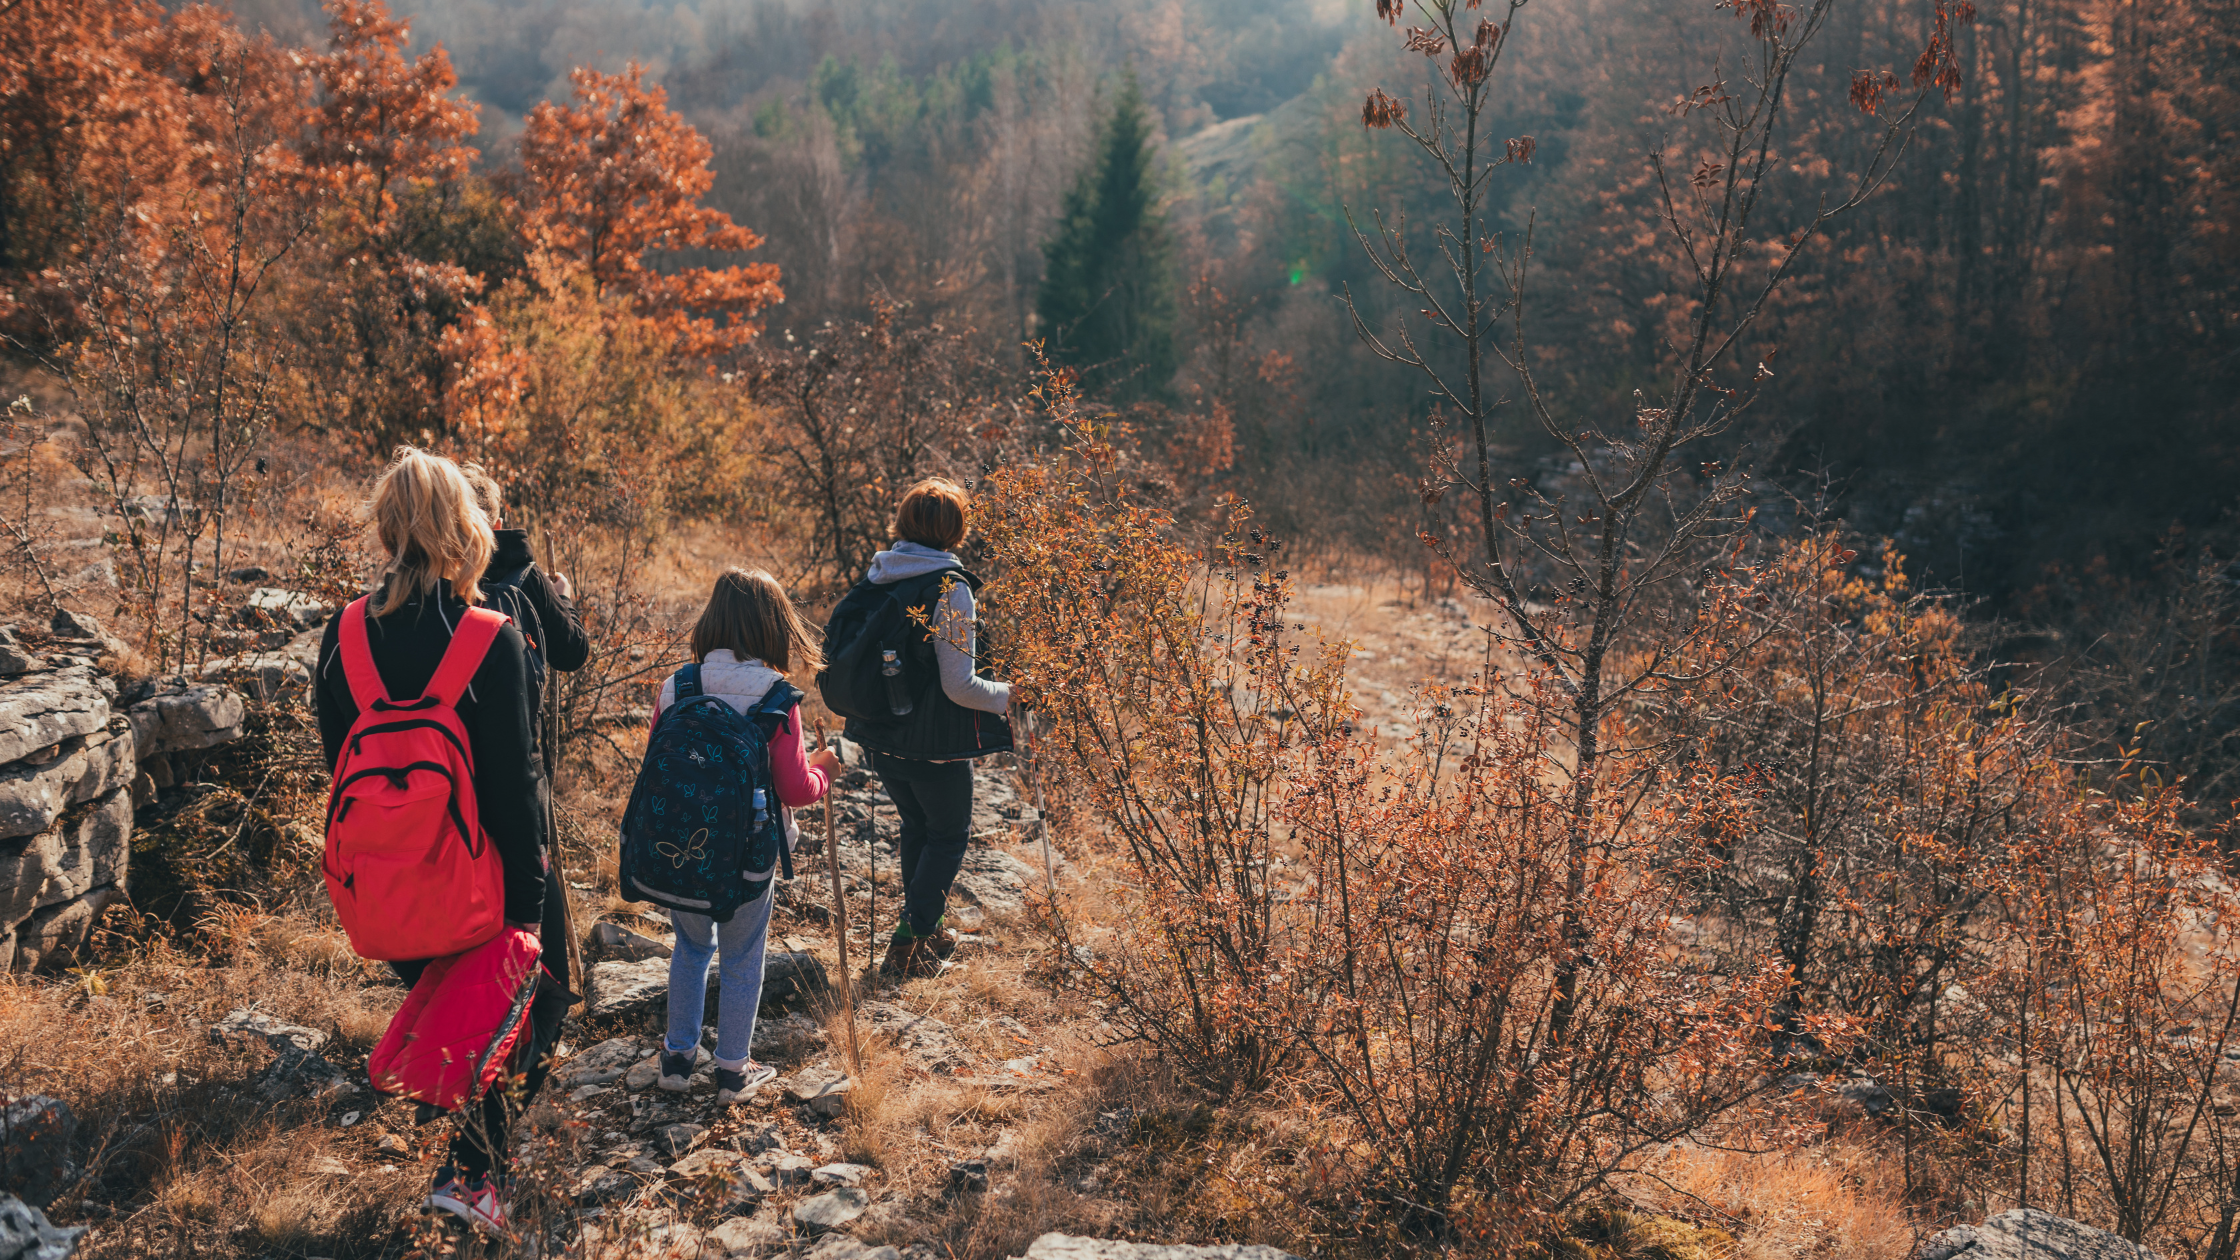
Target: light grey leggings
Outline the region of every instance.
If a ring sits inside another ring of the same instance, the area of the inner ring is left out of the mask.
[[[720,951],[716,1066],[735,1071],[748,1060],[762,986],[773,891],[740,908],[728,922],[717,924],[708,917],[677,910],[669,911],[675,932],[668,996],[668,1026],[664,1044],[671,1053],[687,1053],[699,1043],[710,960]]]

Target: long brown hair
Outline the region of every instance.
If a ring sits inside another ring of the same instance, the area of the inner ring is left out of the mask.
[[[387,554],[370,607],[375,616],[384,616],[438,589],[441,581],[449,578],[454,593],[470,605],[482,602],[478,585],[495,551],[492,528],[461,470],[452,460],[407,445],[398,447],[392,462],[374,484],[370,512],[382,548]]]
[[[728,649],[741,659],[755,658],[781,673],[814,673],[822,668],[821,645],[777,580],[765,571],[731,568],[717,578],[709,599],[691,632],[690,647],[695,661],[704,661],[713,650]]]

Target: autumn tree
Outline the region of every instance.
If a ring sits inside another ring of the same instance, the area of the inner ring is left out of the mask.
[[[294,366],[300,403],[316,427],[355,439],[377,453],[442,425],[440,410],[445,364],[439,340],[483,287],[484,277],[442,257],[431,257],[414,207],[463,183],[476,154],[464,141],[478,130],[475,108],[452,97],[457,77],[440,45],[412,61],[403,56],[410,30],[378,0],[331,0],[329,49],[309,62],[317,100],[300,153],[304,175],[325,206],[314,259],[306,259],[297,287],[307,317],[293,323],[302,347]]]
[[[188,178],[190,109],[187,93],[169,72],[174,35],[160,5],[129,0],[21,0],[0,19],[0,287],[0,326],[9,336],[44,344],[49,314],[69,328],[68,298],[56,289],[56,272],[77,262],[114,230],[143,228],[176,212]]]
[[[680,355],[697,356],[740,345],[758,334],[757,311],[784,300],[775,265],[766,264],[660,269],[648,253],[687,251],[745,252],[760,247],[763,238],[701,202],[713,181],[708,140],[666,104],[665,90],[643,84],[643,68],[634,64],[618,76],[579,68],[572,74],[573,100],[567,106],[546,102],[529,112],[521,141],[523,230],[534,248],[589,275],[599,295],[626,297],[638,311],[675,329]]]

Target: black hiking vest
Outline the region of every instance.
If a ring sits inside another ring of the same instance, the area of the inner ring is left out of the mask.
[[[1004,716],[964,707],[949,699],[942,688],[932,629],[909,635],[902,679],[914,705],[908,716],[886,720],[846,718],[844,736],[875,752],[913,760],[936,761],[966,760],[1012,750],[1012,732]],[[887,584],[861,579],[834,610],[832,621],[867,611],[888,598],[900,598],[908,605],[937,600],[944,580],[961,580],[977,592],[981,580],[959,568]]]

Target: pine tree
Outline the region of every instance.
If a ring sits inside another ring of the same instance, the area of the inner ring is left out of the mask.
[[[1130,71],[1099,138],[1096,153],[1065,198],[1058,230],[1044,245],[1045,269],[1037,310],[1052,360],[1079,368],[1085,390],[1125,400],[1156,396],[1165,390],[1175,370],[1175,302],[1171,240],[1158,210],[1151,125],[1137,79]]]

